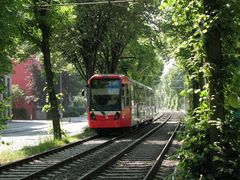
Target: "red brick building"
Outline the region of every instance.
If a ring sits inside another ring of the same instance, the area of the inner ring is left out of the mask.
[[[31,72],[29,71],[29,67],[35,62],[39,63],[35,57],[32,57],[23,62],[19,63],[14,62],[13,65],[14,63],[12,78],[12,85],[17,85],[24,91],[25,97],[23,101],[18,103],[14,104],[14,109],[19,111],[20,109],[22,113],[23,113],[25,117],[14,117],[17,119],[21,118],[22,119],[36,119],[37,104],[33,101],[26,97],[30,97],[34,94],[33,93],[29,88],[28,83],[28,77],[31,76]]]

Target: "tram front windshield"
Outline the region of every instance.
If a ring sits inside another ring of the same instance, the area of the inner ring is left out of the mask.
[[[120,100],[120,80],[118,79],[95,79],[91,81],[91,86],[90,84],[91,89],[90,96],[90,109],[93,111],[119,111],[121,107]]]

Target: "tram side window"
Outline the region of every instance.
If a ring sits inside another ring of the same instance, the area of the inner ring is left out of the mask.
[[[136,106],[137,110],[136,108],[137,112],[137,118],[141,118],[141,91],[140,87],[136,85],[135,88],[135,93],[134,91],[135,95],[135,100]]]
[[[130,85],[127,85],[126,88],[126,106],[130,106]]]
[[[125,103],[125,86],[122,86],[122,107],[124,108],[126,104]]]
[[[131,95],[131,106],[134,106],[135,104],[135,87],[132,85],[130,85],[130,89],[131,93],[130,91]]]

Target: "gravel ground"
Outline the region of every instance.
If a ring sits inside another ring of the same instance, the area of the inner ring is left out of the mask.
[[[171,178],[174,173],[176,167],[178,163],[177,156],[177,150],[181,147],[181,143],[176,139],[175,139],[167,154],[166,153],[166,158],[164,159],[158,172],[154,179],[163,179],[168,178],[173,179]]]

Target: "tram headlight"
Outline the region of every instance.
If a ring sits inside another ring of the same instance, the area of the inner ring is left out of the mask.
[[[90,115],[90,116],[92,120],[96,120],[96,117],[93,111]]]
[[[120,118],[120,114],[121,113],[117,112],[116,113],[114,116],[114,120],[118,120]]]

